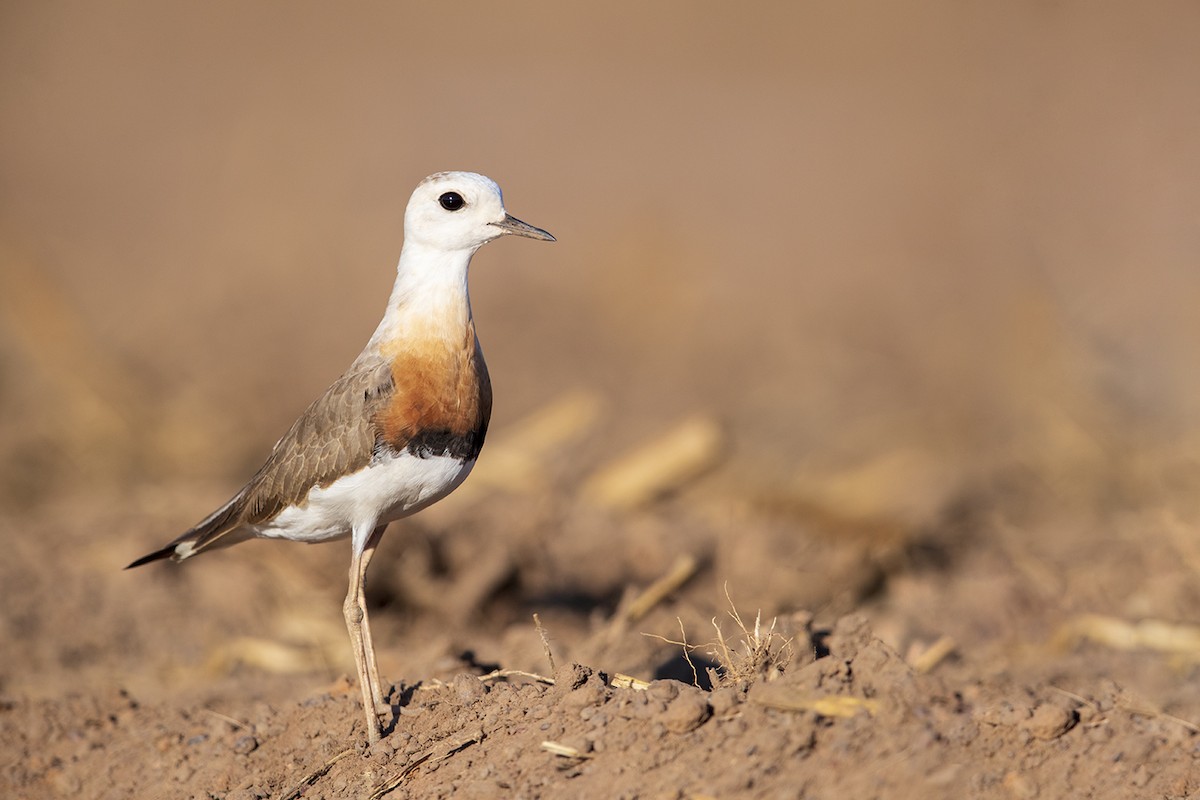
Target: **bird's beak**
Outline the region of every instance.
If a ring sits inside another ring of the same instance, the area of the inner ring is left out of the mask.
[[[506,213],[505,218],[501,221],[489,223],[500,229],[505,233],[534,239],[553,242],[557,240],[548,232],[530,225]]]

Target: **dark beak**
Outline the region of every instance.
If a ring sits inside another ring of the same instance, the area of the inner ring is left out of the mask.
[[[507,213],[502,221],[489,223],[500,229],[505,233],[550,242],[556,241],[555,237],[548,232],[530,225]]]

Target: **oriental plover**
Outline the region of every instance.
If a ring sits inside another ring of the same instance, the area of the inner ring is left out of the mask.
[[[468,268],[472,257],[481,246],[506,234],[553,242],[555,237],[506,213],[500,188],[491,179],[471,172],[442,172],[426,178],[413,192],[404,217],[404,242],[393,288],[381,323],[349,369],[305,411],[277,443],[261,468],[230,500],[169,544],[129,564],[129,568],[166,558],[177,561],[256,537],[315,543],[350,536],[352,549],[348,590],[343,609],[355,659],[370,743],[380,739],[379,714],[390,710],[384,702],[363,592],[367,567],[388,523],[412,514],[447,496],[468,476],[483,445],[492,407],[491,385],[473,321],[468,292]]]

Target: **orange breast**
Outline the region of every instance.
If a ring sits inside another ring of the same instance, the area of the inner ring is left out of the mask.
[[[423,457],[446,454],[465,459],[474,458],[481,448],[490,417],[492,400],[490,381],[473,326],[469,325],[464,337],[456,341],[439,338],[405,342],[387,350],[391,360],[394,389],[391,401],[377,416],[375,422],[381,440],[396,452],[407,451]]]

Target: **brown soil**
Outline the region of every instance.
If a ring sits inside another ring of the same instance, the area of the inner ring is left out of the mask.
[[[235,3],[6,6],[0,20],[0,635],[0,797],[364,798],[1189,797],[1200,794],[1200,465],[1196,242],[1200,242],[1199,15],[1193,3],[1142,8],[1040,3],[855,10],[841,4],[788,4],[744,18],[725,5],[613,4],[551,16],[534,4],[506,3],[473,20],[459,6],[277,9]],[[255,541],[182,564],[120,569],[208,513],[243,481],[296,413],[354,356],[376,321],[399,244],[398,219],[414,182],[439,168],[478,168],[502,182],[511,212],[558,235],[558,244],[495,243],[478,254],[472,302],[497,392],[493,430],[477,471],[455,496],[390,530],[368,576],[372,627],[395,715],[382,742],[367,749],[341,610],[349,548]]]

